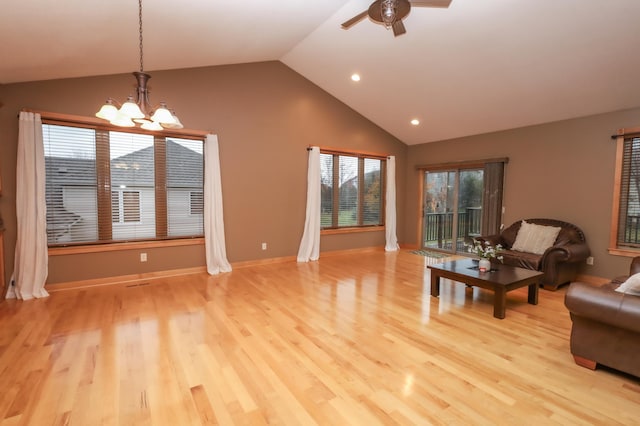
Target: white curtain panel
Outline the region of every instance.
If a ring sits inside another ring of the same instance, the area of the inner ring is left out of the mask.
[[[205,247],[207,271],[211,276],[222,272],[230,272],[232,269],[227,259],[225,242],[222,193],[219,152],[218,140],[217,135],[209,134],[206,139],[204,149],[205,158],[204,159],[205,170],[204,183],[204,217]]]
[[[309,150],[308,161],[307,194],[306,213],[304,230],[297,257],[297,262],[306,262],[319,260],[321,216],[321,188],[320,165],[320,151],[319,147],[313,147]]]
[[[19,119],[19,129],[16,174],[16,194],[17,238],[15,252],[14,270],[11,280],[15,285],[9,287],[6,297],[25,300],[46,297],[50,294],[44,288],[48,272],[48,254],[46,226],[45,175],[45,165],[41,117],[38,113],[21,112]]]
[[[396,208],[396,187],[395,156],[390,156],[387,160],[387,178],[386,193],[385,222],[385,238],[386,240],[385,251],[397,251],[399,248],[396,231],[396,223],[397,219]]]

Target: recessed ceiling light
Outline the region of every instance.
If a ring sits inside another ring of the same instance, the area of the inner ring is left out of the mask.
[[[420,121],[417,119],[412,119],[411,122],[412,125],[416,126],[420,124]]]
[[[351,77],[352,81],[356,82],[360,81],[361,78],[359,74],[355,73],[351,75]]]

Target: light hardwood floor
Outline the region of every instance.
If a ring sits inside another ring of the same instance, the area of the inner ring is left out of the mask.
[[[431,298],[426,258],[404,251],[396,253],[372,251],[321,257],[320,263],[298,264],[293,262],[246,267],[218,276],[195,275],[159,280],[133,287],[117,286],[57,292],[45,299],[26,302],[4,301],[0,303],[0,419],[1,425],[112,425],[285,424],[289,425],[466,424],[544,425],[549,424],[637,424],[640,413],[640,380],[605,368],[592,371],[575,365],[569,351],[570,318],[563,304],[565,290],[541,291],[537,307],[526,303],[526,288],[508,293],[506,319],[493,318],[492,293],[445,280],[439,298]]]

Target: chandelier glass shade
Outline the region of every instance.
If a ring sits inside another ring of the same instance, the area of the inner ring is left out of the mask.
[[[108,98],[105,103],[95,115],[97,117],[108,121],[113,125],[121,127],[134,127],[138,125],[144,130],[159,131],[165,129],[182,129],[183,125],[173,111],[168,108],[165,102],[161,102],[156,108],[152,107],[149,98],[149,92],[147,87],[147,83],[151,76],[143,71],[142,17],[142,0],[139,0],[139,36],[140,70],[132,73],[137,79],[136,96],[130,95],[124,103],[120,104],[112,98]]]

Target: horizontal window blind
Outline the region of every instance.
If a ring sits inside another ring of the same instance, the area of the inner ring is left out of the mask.
[[[381,175],[382,169],[382,161],[378,159],[374,159],[364,158],[364,176],[363,199],[363,225],[378,225],[382,223],[382,203],[383,199]]]
[[[117,241],[122,240],[137,240],[156,237],[155,172],[154,137],[150,135],[111,131],[109,135],[111,182],[112,193],[118,193],[118,204],[112,203],[112,239]]]
[[[333,210],[334,212],[333,204],[334,195],[333,186],[333,162],[334,156],[331,154],[320,153],[321,175],[321,228],[327,228],[332,226],[333,222]]]
[[[180,236],[200,235],[204,234],[203,179],[204,162],[203,157],[203,141],[173,138],[166,138],[166,174],[168,221],[168,236]]]
[[[339,198],[338,221],[338,227],[344,227],[357,226],[359,210],[360,206],[358,202],[358,190],[359,186],[358,175],[358,158],[349,156],[340,155],[338,158],[338,192]]]
[[[45,158],[46,185],[45,189],[47,230],[48,244],[63,244],[71,242],[91,242],[98,239],[98,221],[95,134],[93,129],[80,128],[52,125],[43,125],[43,135]]]

